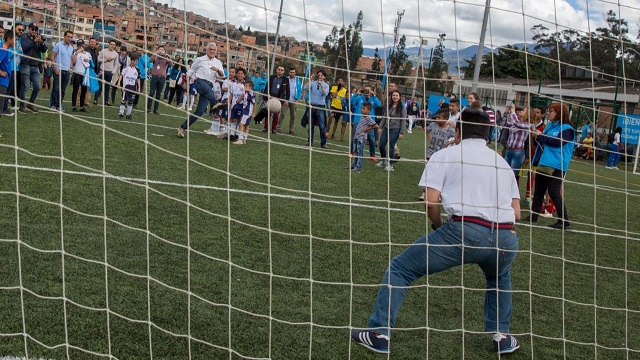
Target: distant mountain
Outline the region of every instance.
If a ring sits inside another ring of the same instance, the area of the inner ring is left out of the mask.
[[[445,49],[444,54],[445,63],[446,62],[450,64],[451,73],[455,74],[459,73],[458,67],[458,58],[459,60],[460,66],[467,66],[467,60],[474,58],[477,55],[478,45],[472,45],[470,46],[459,50],[453,49]],[[415,66],[421,60],[418,58],[419,52],[419,47],[406,47],[405,51]],[[426,68],[429,65],[430,57],[433,47],[423,47],[423,60]],[[375,48],[364,48],[363,56],[373,57],[375,53]],[[528,52],[537,52],[535,49],[536,43],[530,43],[526,45]],[[483,55],[490,53],[493,50],[489,47],[485,46],[483,50]],[[521,49],[525,47],[525,43],[510,44]],[[385,58],[383,49],[379,49],[379,55],[383,58]],[[386,50],[388,54],[392,47],[387,47]],[[493,51],[497,52],[498,48],[494,48]]]

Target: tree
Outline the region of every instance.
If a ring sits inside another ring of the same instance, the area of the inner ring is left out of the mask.
[[[430,79],[428,89],[439,92],[443,92],[446,84],[440,80],[443,72],[448,73],[448,65],[444,58],[444,54],[445,46],[444,44],[446,36],[446,33],[440,33],[437,41],[437,45],[434,47],[432,56],[431,57],[431,64],[428,71],[428,78]]]
[[[381,71],[380,62],[381,62],[381,58],[379,54],[379,50],[376,46],[374,54],[374,59],[372,63],[372,70],[375,71]]]
[[[394,50],[390,56],[389,61],[389,67],[386,72],[390,75],[398,75],[396,82],[400,84],[406,84],[406,75],[408,75],[405,65],[408,61],[408,56],[405,51],[406,45],[406,37],[404,34],[400,39]],[[409,71],[410,74],[410,68]]]
[[[357,66],[359,60],[362,56],[363,50],[363,45],[361,36],[363,17],[363,12],[360,11],[355,22],[347,27],[340,28],[333,27],[330,34],[326,36],[323,44],[323,48],[325,53],[325,63],[335,68],[336,72],[335,76],[343,76],[346,70],[354,70]]]

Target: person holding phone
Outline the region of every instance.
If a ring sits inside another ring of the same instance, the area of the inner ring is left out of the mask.
[[[73,70],[72,87],[72,100],[73,112],[88,112],[85,107],[85,103],[87,90],[87,86],[83,85],[83,81],[84,75],[88,67],[91,66],[91,54],[85,49],[83,40],[79,39],[77,42],[77,47],[71,58],[71,65]],[[80,99],[79,103],[80,109],[76,106],[78,90],[80,90]]]
[[[28,33],[22,36],[21,41],[23,55],[20,62],[20,69],[22,85],[19,92],[19,97],[21,101],[19,111],[25,113],[38,112],[34,104],[41,88],[41,80],[39,67],[40,63],[41,55],[47,51],[47,46],[44,39],[39,33],[39,28],[34,22],[28,26]],[[26,91],[30,86],[33,82],[33,89],[28,104],[25,104]]]

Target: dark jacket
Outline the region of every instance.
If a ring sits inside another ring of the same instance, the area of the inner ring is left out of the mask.
[[[41,63],[41,53],[45,53],[47,51],[47,47],[46,43],[35,42],[29,35],[25,33],[21,38],[21,42],[22,48],[24,55],[21,59],[20,65],[24,65],[37,66]]]
[[[282,85],[281,85],[278,93],[276,94],[271,93],[271,85],[273,81],[273,80],[278,77],[275,75],[271,75],[268,80],[265,90],[265,93],[268,93],[270,96],[275,97],[282,99],[288,99],[290,95],[289,84],[289,83],[288,79],[284,76],[282,78]]]
[[[94,71],[97,73],[95,74],[100,74],[100,69],[98,61],[98,57],[99,53],[98,49],[91,49],[89,45],[87,45],[86,44],[85,49],[91,56],[93,61],[94,67]]]

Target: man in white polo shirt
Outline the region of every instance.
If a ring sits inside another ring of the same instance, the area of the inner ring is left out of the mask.
[[[520,348],[517,339],[509,334],[512,303],[510,266],[518,251],[518,238],[513,224],[520,218],[519,192],[510,166],[497,153],[486,146],[489,130],[489,117],[483,112],[472,108],[463,112],[456,131],[456,141],[459,145],[443,149],[433,154],[424,171],[420,184],[427,192],[427,212],[433,231],[417,240],[402,253],[393,258],[385,274],[366,330],[352,330],[352,340],[376,352],[389,353],[390,332],[393,327],[408,287],[416,280],[424,275],[437,273],[462,264],[475,263],[483,270],[486,280],[486,287],[484,307],[485,331],[494,333],[493,340],[494,350],[501,354],[511,353]],[[440,212],[441,203],[451,221],[442,222]]]
[[[223,66],[220,60],[216,58],[217,52],[217,46],[213,41],[207,45],[207,53],[203,56],[196,58],[186,76],[197,78],[193,84],[199,96],[199,99],[196,111],[178,128],[178,137],[183,138],[187,128],[193,124],[207,109],[208,105],[214,106],[217,102],[214,95],[213,87],[213,83],[217,81],[218,77],[224,77]]]

